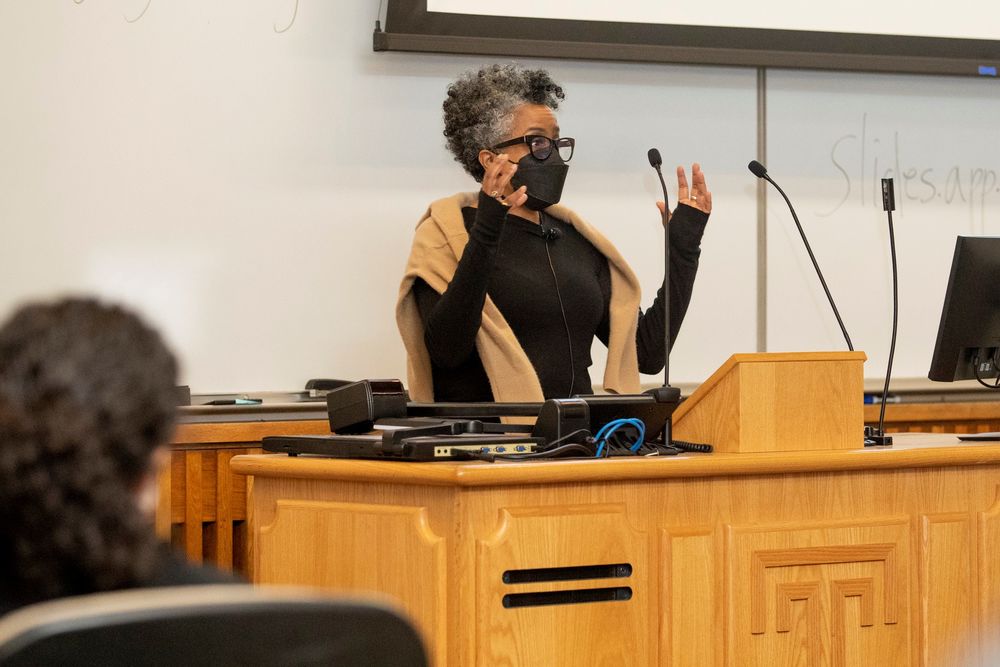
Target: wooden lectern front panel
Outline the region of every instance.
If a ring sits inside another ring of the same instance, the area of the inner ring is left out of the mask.
[[[282,457],[240,457],[237,470],[254,475],[250,502],[255,582],[317,585],[331,590],[376,591],[396,598],[421,631],[438,665],[658,665],[674,667],[847,666],[940,667],[1000,664],[1000,470],[1000,445],[961,445],[953,438],[901,437],[893,450],[823,453],[733,454],[640,461],[541,462],[528,465],[459,463],[401,465],[337,461],[291,461]],[[718,472],[703,477],[705,465]]]
[[[578,665],[579,655],[589,655],[589,665],[646,666],[654,660],[651,632],[655,627],[655,599],[650,582],[647,534],[632,527],[624,505],[554,505],[544,506],[512,506],[498,508],[496,529],[476,544],[477,665],[484,667],[501,664],[536,665]]]
[[[447,626],[448,575],[446,560],[446,540],[430,525],[428,505],[398,497],[392,503],[364,502],[332,492],[328,485],[312,482],[306,497],[281,488],[252,520],[260,521],[252,549],[254,582],[270,584],[314,586],[341,593],[348,591],[405,601],[406,610],[423,636],[429,640],[429,650],[439,656],[447,653],[447,633],[439,631]]]

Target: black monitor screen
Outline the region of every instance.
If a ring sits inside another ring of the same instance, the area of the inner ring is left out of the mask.
[[[1000,237],[970,237],[958,236],[929,375],[930,380],[945,381],[997,378],[1000,359]]]

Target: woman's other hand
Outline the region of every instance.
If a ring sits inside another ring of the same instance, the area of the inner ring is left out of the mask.
[[[486,195],[496,199],[506,206],[516,208],[523,206],[527,201],[526,186],[522,186],[515,191],[512,187],[510,181],[517,169],[517,164],[508,160],[507,154],[492,154],[492,156],[484,166],[485,174],[482,183],[482,190]]]

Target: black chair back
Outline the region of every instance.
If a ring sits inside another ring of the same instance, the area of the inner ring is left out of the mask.
[[[324,665],[360,665],[375,667],[423,667],[428,664],[421,641],[412,626],[395,611],[371,602],[318,597],[313,593],[258,589],[248,586],[188,586],[162,589],[141,589],[76,597],[32,605],[0,618],[0,666],[9,667],[36,665],[168,666],[277,665],[317,666]]]

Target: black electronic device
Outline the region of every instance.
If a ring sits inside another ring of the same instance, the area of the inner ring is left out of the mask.
[[[331,431],[346,434],[367,432],[373,430],[376,419],[389,417],[408,417],[407,409],[408,395],[401,382],[396,379],[367,379],[359,382],[353,382],[332,390],[326,395],[328,416]]]
[[[990,389],[1000,389],[1000,292],[1000,237],[977,237],[957,236],[952,264],[928,379],[945,382],[973,379]]]
[[[532,433],[542,438],[547,443],[559,441],[578,433],[582,436],[589,436],[594,432],[591,426],[589,405],[581,397],[560,399],[551,399],[544,402],[539,412]]]
[[[331,431],[339,433],[364,433],[372,430],[376,422],[385,419],[424,417],[474,419],[478,420],[518,416],[537,416],[542,403],[423,403],[411,402],[403,385],[398,379],[366,379],[344,384],[326,394],[328,417]]]
[[[639,395],[579,395],[566,399],[549,399],[542,405],[532,434],[544,438],[545,442],[560,440],[581,429],[595,435],[606,424],[619,419],[632,418],[641,420],[645,426],[645,441],[652,442],[663,435],[674,411],[680,403],[680,389],[673,387],[658,387]]]
[[[263,451],[293,455],[315,455],[336,458],[391,460],[404,461],[434,461],[463,460],[473,458],[487,458],[512,454],[524,455],[535,452],[542,444],[540,438],[515,434],[416,435],[398,439],[395,443],[387,446],[387,439],[381,434],[360,434],[356,435],[271,436],[262,438]]]
[[[580,395],[566,399],[552,399],[543,403],[412,403],[399,380],[362,380],[332,390],[327,396],[330,428],[338,435],[318,436],[277,437],[268,439],[265,449],[293,454],[307,453],[354,458],[395,458],[401,460],[445,460],[449,443],[457,447],[455,458],[467,458],[477,450],[484,457],[499,455],[547,454],[542,450],[569,445],[592,447],[591,437],[612,421],[628,419],[641,420],[647,444],[669,435],[668,425],[672,414],[680,402],[680,390],[673,387],[659,387],[638,395]],[[534,426],[497,423],[496,417],[537,416]],[[382,430],[380,434],[369,433],[375,429]]]

